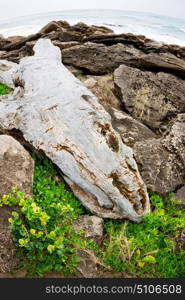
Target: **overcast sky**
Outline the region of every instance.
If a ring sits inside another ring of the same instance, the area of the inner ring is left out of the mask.
[[[95,9],[93,8],[102,9],[115,9],[130,10],[147,12],[151,12],[165,15],[169,16],[185,18],[185,0],[90,0],[28,0],[0,0],[0,20],[15,17],[27,15],[44,12],[59,11],[66,9]]]

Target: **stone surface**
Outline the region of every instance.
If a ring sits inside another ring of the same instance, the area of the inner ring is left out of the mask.
[[[13,76],[13,81],[16,87],[13,95],[4,97],[0,103],[0,124],[3,129],[10,130],[15,128],[21,131],[25,139],[37,149],[42,150],[60,169],[64,178],[75,194],[79,198],[86,208],[99,217],[120,218],[128,218],[138,223],[149,210],[149,201],[145,185],[140,175],[131,149],[122,143],[120,136],[114,130],[111,124],[111,117],[99,103],[96,97],[61,64],[61,53],[59,48],[53,46],[51,41],[40,39],[34,47],[35,56],[22,59],[16,72]]]
[[[85,36],[90,36],[95,33],[97,32],[102,34],[106,34],[113,33],[113,31],[109,28],[102,26],[96,26],[94,25],[90,26],[82,22],[78,22],[78,23],[72,26],[71,26],[70,30],[74,31],[79,32],[84,35],[85,33]],[[84,36],[83,37],[84,39]]]
[[[99,102],[105,109],[107,112],[111,113],[112,108],[120,109],[121,111],[121,101],[115,96],[114,91],[114,86],[113,75],[111,74],[105,74],[107,75],[98,76],[88,75],[79,77],[79,78],[87,88],[91,90],[96,96],[97,97]]]
[[[0,38],[0,50],[1,50],[6,46],[11,43],[11,41],[5,38],[1,35]]]
[[[9,38],[8,36],[8,41],[11,42],[18,42],[23,40],[27,37],[23,36],[10,36]]]
[[[119,43],[127,45],[133,45],[135,48],[145,50],[145,52],[148,48],[147,45],[154,41],[150,39],[148,39],[144,36],[140,35],[135,35],[131,33],[126,33],[118,34],[112,33],[106,34],[102,32],[102,34],[100,35],[95,33],[91,35],[88,37],[84,37],[83,40],[85,42],[90,41],[94,43],[102,43],[108,46],[113,45]]]
[[[83,73],[84,72],[72,66],[66,66],[66,67],[73,75],[79,79],[82,77]]]
[[[75,231],[80,233],[80,231],[83,231],[86,238],[91,239],[98,243],[100,243],[103,237],[103,219],[96,216],[81,215],[76,221],[74,227]]]
[[[181,205],[185,206],[185,186],[181,187],[180,189],[178,189],[173,198],[173,199],[177,200],[181,200],[182,201]]]
[[[168,133],[167,133],[162,137],[158,139],[149,139],[144,142],[137,142],[134,146],[134,155],[139,167],[143,179],[147,186],[148,190],[162,195],[177,190],[181,186],[185,184],[185,114],[179,114],[173,123]]]
[[[143,68],[155,71],[155,72],[159,72],[161,71],[166,72],[173,73],[182,77],[185,78],[185,61],[176,57],[175,55],[168,53],[162,53],[158,54],[154,53],[150,53],[150,54],[145,55],[134,58],[129,60],[128,63],[131,66],[144,69]]]
[[[122,64],[114,73],[114,78],[116,93],[119,97],[123,104],[126,110],[136,119],[140,120],[151,128],[160,128],[161,125],[169,120],[174,116],[181,112],[185,112],[185,81],[179,78],[174,75],[162,72],[156,73],[144,71],[134,68],[128,67]]]
[[[147,127],[127,114],[119,110],[114,109],[113,108],[111,112],[112,120],[112,124],[114,128],[118,131],[122,138],[123,142],[127,145],[131,147],[133,147],[136,142],[141,142],[145,143],[145,141],[152,138],[156,138],[156,136],[154,132],[153,132]]]
[[[55,42],[55,39],[52,43],[54,44],[52,45],[59,47],[60,49],[61,50],[70,48],[74,46],[80,45],[80,43],[76,41],[62,42],[56,40]]]
[[[11,192],[12,191],[12,187],[16,186],[20,190],[28,194],[32,193],[33,176],[34,168],[34,164],[33,160],[27,151],[14,139],[10,136],[4,135],[0,135],[0,197]]]
[[[85,70],[88,74],[100,75],[108,73],[116,69],[121,64],[125,63],[129,59],[135,56],[142,54],[142,52],[133,47],[133,46],[118,44],[107,47],[106,45],[87,42],[82,45],[76,46],[66,49],[62,50],[63,63],[68,65],[68,64],[80,69]]]
[[[47,34],[53,31],[55,31],[59,28],[61,27],[59,22],[55,21],[53,21],[49,23],[42,28],[39,32],[39,33],[43,34]]]
[[[5,60],[7,60],[11,62],[18,63],[22,57],[30,55],[29,51],[30,51],[30,46],[28,50],[28,48],[29,47],[25,46],[20,49],[14,50],[8,52],[4,51],[1,51],[0,55],[0,59]]]
[[[9,229],[9,225],[8,218],[10,218],[12,209],[9,208],[4,206],[5,207],[0,207],[0,276],[6,277],[5,274],[6,272],[10,272],[12,269],[17,267],[19,263],[19,259],[16,256],[16,249],[12,239],[12,235]]]
[[[62,42],[57,40],[53,40],[52,42],[54,46],[56,46],[60,48],[61,50],[69,48],[75,46],[80,45],[80,43],[76,41]],[[37,41],[30,41],[32,42],[27,42],[26,45],[27,49],[29,48],[28,52],[29,51],[32,51],[34,46],[35,46],[36,42]]]
[[[36,33],[38,34],[34,34],[22,39],[17,41],[18,40],[14,41],[10,41],[10,43],[8,40],[8,45],[6,45],[0,49],[0,50],[4,50],[9,51],[16,50],[22,48],[27,42],[39,39],[42,35],[41,33]]]
[[[176,245],[175,250],[178,251],[185,251],[185,229],[184,229],[182,230],[181,230],[179,235],[176,239]]]
[[[80,261],[77,267],[78,272],[81,274],[80,277],[85,278],[97,278],[98,276],[98,263],[97,258],[92,251],[83,250],[83,249],[81,250],[77,250],[77,256],[80,260]]]

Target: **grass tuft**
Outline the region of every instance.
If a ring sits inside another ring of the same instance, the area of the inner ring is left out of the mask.
[[[0,83],[0,95],[5,95],[10,93],[11,91],[11,89],[7,86],[5,85]]]
[[[150,198],[152,206],[152,212],[146,215],[144,219],[139,225],[131,222],[124,222],[112,220],[107,222],[105,228],[108,237],[104,244],[104,251],[102,255],[103,262],[117,272],[125,272],[133,277],[144,277],[148,278],[153,277],[161,277],[168,278],[185,277],[185,251],[178,248],[178,238],[180,234],[185,227],[185,208],[179,205],[179,201],[172,200],[172,195],[163,200],[160,196],[154,194]]]

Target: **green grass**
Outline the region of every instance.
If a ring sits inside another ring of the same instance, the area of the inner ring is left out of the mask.
[[[165,199],[163,199],[157,195],[152,195],[150,199],[152,204],[152,213],[146,215],[144,219],[139,225],[131,222],[108,221],[105,226],[106,232],[108,236],[107,240],[104,244],[104,251],[102,257],[104,263],[114,270],[120,272],[124,272],[134,277],[161,277],[168,278],[185,277],[185,251],[176,249],[176,241],[180,233],[185,227],[185,208],[183,208],[175,201],[170,196]]]
[[[0,95],[5,95],[10,93],[11,89],[7,86],[3,84],[0,83]]]
[[[17,254],[21,259],[21,266],[28,271],[28,275],[35,276],[43,276],[50,271],[55,271],[65,274],[74,274],[79,260],[76,254],[78,249],[92,249],[96,251],[99,260],[111,270],[134,277],[159,277],[170,278],[185,277],[185,252],[181,247],[177,247],[177,241],[180,234],[185,228],[185,207],[179,205],[179,202],[173,200],[171,195],[163,199],[157,195],[151,195],[152,212],[146,215],[143,221],[139,224],[122,220],[118,221],[114,220],[106,221],[104,226],[105,236],[101,249],[96,246],[93,241],[85,239],[83,234],[78,234],[74,231],[73,226],[74,221],[81,215],[86,213],[82,205],[66,187],[65,184],[57,179],[57,173],[50,161],[42,157],[35,157],[34,190],[34,197],[28,197],[14,188],[12,194],[7,195],[0,199],[0,206],[5,205],[20,207],[12,213],[12,218],[9,219],[10,227],[17,250]],[[10,88],[0,83],[0,95],[4,95],[11,92]]]
[[[79,215],[84,214],[84,209],[80,203],[71,192],[66,189],[65,184],[55,179],[57,174],[50,161],[37,157],[36,162],[34,178],[34,198],[27,197],[22,193],[15,190],[14,188],[12,193],[3,197],[0,202],[0,205],[19,206],[20,210],[12,212],[12,216],[9,220],[11,230],[13,234],[13,238],[18,250],[18,255],[21,259],[22,267],[28,271],[28,275],[35,276],[43,276],[50,271],[56,271],[65,274],[75,274],[76,266],[79,260],[76,254],[77,249],[95,249],[93,241],[84,238],[83,233],[80,235],[75,232],[72,225]]]
[[[161,277],[168,278],[185,277],[185,251],[178,249],[176,243],[177,239],[181,232],[185,227],[185,209],[170,197],[163,199],[157,195],[151,195],[152,212],[146,215],[143,221],[139,224],[123,220],[118,221],[114,220],[105,221],[104,230],[104,240],[103,245],[99,248],[90,240],[84,238],[83,233],[79,235],[73,229],[73,222],[81,215],[86,213],[80,202],[74,196],[66,187],[65,184],[57,179],[57,173],[50,161],[41,157],[36,157],[36,162],[34,178],[34,197],[30,198],[19,192],[15,188],[12,194],[4,196],[0,201],[0,205],[18,206],[19,210],[14,211],[9,221],[14,240],[17,247],[17,252],[21,259],[22,267],[27,270],[29,275],[34,276],[43,276],[50,271],[55,271],[65,274],[75,274],[76,267],[79,260],[76,253],[77,249],[94,249],[99,261],[104,265],[108,267],[113,274],[116,272],[133,277]]]

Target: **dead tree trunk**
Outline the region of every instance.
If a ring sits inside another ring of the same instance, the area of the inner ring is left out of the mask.
[[[149,201],[145,185],[140,176],[131,148],[124,145],[118,133],[112,128],[110,116],[99,103],[96,97],[77,79],[67,70],[61,62],[61,53],[58,47],[53,46],[50,40],[40,39],[34,47],[35,55],[31,57],[23,58],[18,66],[5,61],[0,61],[0,78],[3,82],[15,87],[13,95],[0,97],[0,128],[7,130],[17,129],[21,131],[25,139],[37,149],[41,149],[60,169],[64,178],[76,196],[83,204],[89,210],[94,214],[106,218],[126,218],[139,222],[149,210]]]

